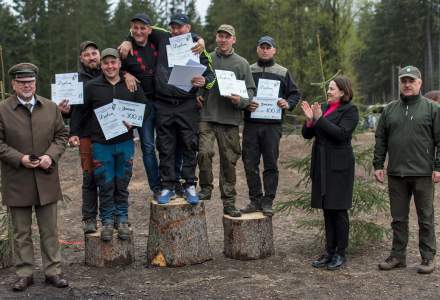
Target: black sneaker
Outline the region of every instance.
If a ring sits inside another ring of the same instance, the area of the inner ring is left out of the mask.
[[[241,217],[241,212],[233,206],[227,206],[229,207],[224,207],[224,214],[228,215],[232,217]]]
[[[211,198],[212,191],[208,189],[201,189],[198,194],[199,198],[199,200],[210,200]]]
[[[97,230],[97,226],[96,219],[88,219],[84,221],[83,229],[85,234],[95,233]]]
[[[119,239],[124,240],[128,240],[130,235],[130,231],[129,224],[125,222],[124,223],[120,223],[118,226],[118,235]]]
[[[113,237],[114,224],[105,224],[101,229],[101,240],[106,241],[111,241]]]
[[[264,198],[261,203],[263,215],[268,217],[272,217],[274,213],[273,214],[273,210],[272,205],[273,201],[272,199]]]
[[[240,208],[240,212],[245,214],[248,213],[252,213],[261,211],[261,206],[254,202],[250,202],[247,206],[241,209]]]

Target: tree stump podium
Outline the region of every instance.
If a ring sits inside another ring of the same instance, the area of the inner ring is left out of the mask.
[[[244,214],[240,217],[235,218],[225,214],[223,218],[224,234],[224,253],[226,257],[242,260],[248,260],[265,258],[271,256],[274,252],[272,218],[264,216],[261,212],[254,212],[256,213]]]
[[[179,267],[187,265],[202,263],[213,258],[210,248],[208,239],[205,212],[205,206],[203,201],[196,205],[190,205],[182,198],[178,198],[164,205],[160,205],[154,199],[151,203],[150,208],[150,219],[147,252],[147,259],[149,264],[153,266],[160,266]]]
[[[117,231],[115,230],[111,241],[102,241],[99,230],[95,233],[87,234],[85,236],[85,262],[87,266],[104,267],[109,267],[129,265],[134,262],[135,256],[133,231],[130,227],[130,235],[128,240],[120,240],[117,235]]]

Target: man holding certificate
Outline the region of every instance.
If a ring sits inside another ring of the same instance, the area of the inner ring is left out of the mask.
[[[293,110],[300,99],[300,94],[289,71],[275,62],[273,57],[276,53],[275,41],[271,36],[263,36],[258,41],[257,49],[258,61],[250,66],[253,78],[257,85],[257,96],[251,103],[244,115],[245,124],[243,132],[243,151],[242,155],[249,191],[250,204],[241,210],[244,214],[262,210],[264,215],[273,216],[272,204],[276,194],[278,182],[278,168],[277,163],[279,151],[279,144],[282,133],[282,120],[285,110]],[[260,159],[262,155],[264,166],[263,177],[264,195],[259,172]]]
[[[94,176],[99,192],[99,208],[102,225],[101,234],[101,240],[108,241],[112,239],[114,227],[114,216],[118,215],[118,238],[127,240],[129,236],[128,219],[128,185],[131,180],[134,151],[132,125],[116,116],[121,100],[146,104],[146,99],[142,89],[138,84],[136,91],[130,92],[125,83],[120,72],[121,63],[117,49],[108,48],[101,52],[101,69],[103,74],[87,83],[85,91],[85,110],[91,113],[92,118],[87,124],[86,130],[91,138],[94,169]]]
[[[239,127],[242,117],[241,111],[249,105],[249,99],[255,94],[255,86],[248,61],[235,53],[233,47],[236,41],[235,30],[233,26],[224,24],[218,28],[216,36],[217,47],[211,55],[214,69],[225,71],[220,72],[222,76],[217,76],[217,84],[210,90],[208,96],[199,98],[203,103],[201,114],[201,121],[199,125],[199,144],[198,163],[200,171],[199,176],[201,189],[199,196],[201,200],[210,200],[213,186],[212,159],[214,155],[214,143],[217,139],[220,158],[220,189],[225,213],[233,217],[238,217],[242,214],[235,206],[236,163],[240,156],[241,152],[240,146]],[[223,80],[237,83],[237,90],[234,86],[233,91],[241,91],[240,85],[244,82],[246,97],[240,96],[230,91],[221,90],[220,86],[225,86]]]

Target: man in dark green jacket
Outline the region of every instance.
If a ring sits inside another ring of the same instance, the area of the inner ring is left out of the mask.
[[[422,264],[417,268],[418,273],[430,273],[435,269],[434,259],[436,248],[433,201],[434,195],[434,183],[440,182],[440,160],[434,149],[440,148],[440,107],[435,103],[428,100],[420,94],[422,81],[420,72],[416,67],[408,66],[399,70],[400,90],[400,100],[394,101],[388,104],[381,115],[375,135],[376,141],[373,164],[375,169],[375,177],[378,182],[383,183],[385,174],[384,167],[385,158],[388,152],[388,164],[387,168],[390,208],[392,217],[393,243],[390,256],[383,262],[379,264],[379,270],[388,270],[406,266],[406,249],[408,241],[408,220],[410,201],[413,195],[418,217],[419,229],[419,248],[422,258]]]
[[[218,84],[213,87],[204,101],[201,111],[201,121],[199,127],[199,144],[198,163],[200,172],[199,175],[199,181],[201,188],[199,194],[200,200],[207,200],[211,198],[211,192],[213,188],[212,159],[214,155],[214,142],[217,140],[220,158],[220,183],[221,197],[224,207],[224,213],[236,218],[241,215],[240,211],[235,208],[235,200],[236,192],[235,188],[236,180],[236,175],[235,171],[236,163],[241,154],[239,131],[239,125],[242,118],[242,110],[249,105],[249,101],[255,93],[255,86],[250,69],[249,63],[245,59],[234,52],[233,45],[236,40],[234,26],[224,24],[219,27],[217,31],[216,38],[217,47],[211,55],[214,69],[219,70],[225,70],[234,72],[237,80],[244,80],[249,98],[245,98],[235,95],[225,97],[220,95]]]

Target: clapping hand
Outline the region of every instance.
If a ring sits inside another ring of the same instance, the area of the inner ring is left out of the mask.
[[[321,104],[316,102],[313,104],[312,104],[311,108],[313,112],[313,117],[314,121],[317,121],[322,115],[322,113]]]
[[[307,101],[302,101],[300,105],[301,105],[301,108],[308,122],[309,121],[313,121],[313,111],[311,107]]]

